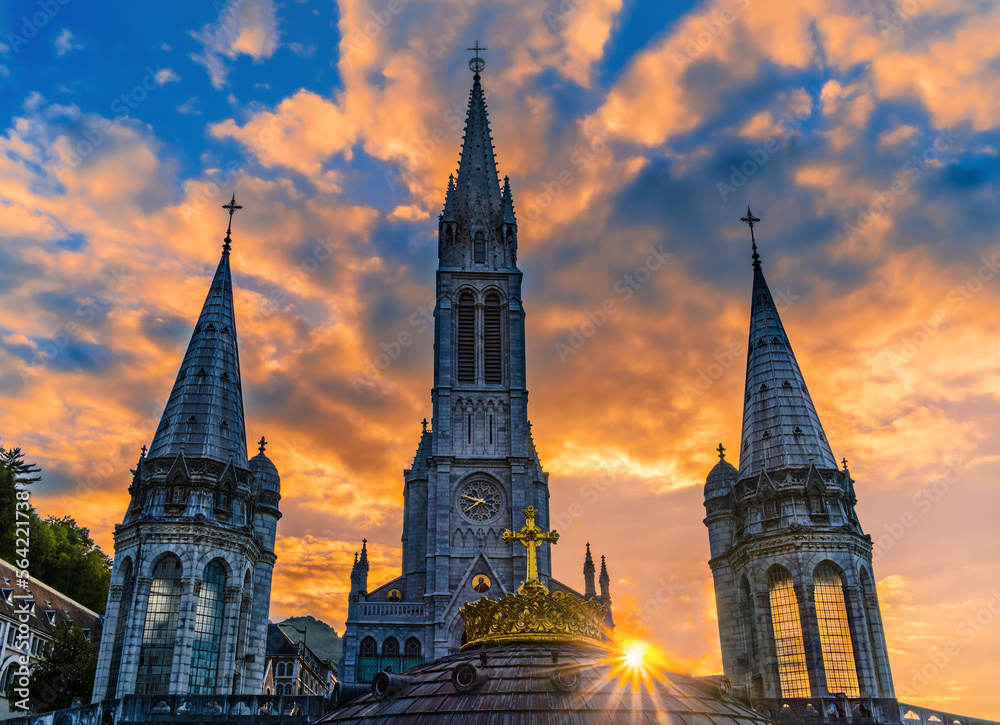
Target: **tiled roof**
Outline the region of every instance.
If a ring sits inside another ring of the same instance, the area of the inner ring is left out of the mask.
[[[0,579],[3,591],[0,597],[0,616],[13,621],[18,621],[18,610],[24,601],[34,601],[33,615],[29,617],[28,625],[34,630],[42,632],[50,636],[60,628],[63,623],[73,622],[88,634],[95,646],[99,644],[103,628],[101,616],[54,589],[32,578],[27,588],[30,592],[30,599],[26,600],[18,598],[25,593],[16,583],[17,569],[7,561],[0,559]]]

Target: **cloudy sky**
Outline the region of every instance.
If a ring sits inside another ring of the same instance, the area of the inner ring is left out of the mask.
[[[249,440],[266,435],[284,484],[272,618],[312,612],[342,629],[350,563],[362,537],[369,539],[375,583],[398,568],[402,479],[430,406],[432,336],[421,322],[432,306],[437,222],[448,174],[456,168],[470,80],[467,47],[478,38],[487,47],[484,79],[501,174],[511,178],[518,215],[528,337],[529,410],[540,455],[551,476],[552,516],[564,536],[553,553],[556,577],[580,586],[584,542],[608,556],[619,624],[655,638],[680,669],[705,674],[721,669],[700,489],[720,443],[738,449],[751,275],[745,209],[757,212],[762,260],[836,456],[850,459],[863,524],[877,542],[876,569],[897,691],[906,700],[967,714],[1000,718],[996,657],[1000,644],[1000,507],[999,243],[1000,5],[972,0],[845,0],[662,2],[607,0],[442,1],[326,0],[98,4],[60,1],[6,4],[0,14],[0,435],[45,468],[33,500],[42,514],[73,514],[109,552],[140,446],[149,442],[219,255],[226,218],[219,206],[238,190],[233,261]]]

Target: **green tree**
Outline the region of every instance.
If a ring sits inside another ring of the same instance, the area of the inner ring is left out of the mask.
[[[97,651],[85,637],[80,627],[74,623],[68,625],[64,622],[54,634],[46,657],[32,666],[29,684],[31,712],[40,713],[71,707],[75,698],[79,698],[85,703],[89,702],[93,688],[97,665]],[[16,697],[11,683],[5,695],[10,703],[21,699]]]
[[[13,561],[15,557],[16,541],[16,493],[41,478],[35,474],[40,471],[35,464],[24,462],[24,455],[19,447],[9,448],[0,445],[0,557],[8,561]]]
[[[91,539],[89,529],[79,526],[72,517],[49,517],[43,520],[33,515],[31,526],[29,558],[31,576],[43,582],[99,614],[104,614],[109,589],[112,561]]]

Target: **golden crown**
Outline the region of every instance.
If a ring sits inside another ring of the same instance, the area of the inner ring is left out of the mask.
[[[534,524],[536,510],[530,506],[523,511],[527,524],[519,531],[504,530],[503,535],[504,542],[520,541],[527,549],[527,576],[515,594],[509,593],[502,599],[492,600],[482,597],[479,602],[469,602],[459,611],[465,623],[467,643],[461,649],[505,642],[561,642],[600,641],[605,637],[603,624],[608,605],[597,599],[582,600],[571,594],[557,592],[550,594],[537,575],[537,547],[543,540],[555,544],[560,536],[555,531],[544,532]]]

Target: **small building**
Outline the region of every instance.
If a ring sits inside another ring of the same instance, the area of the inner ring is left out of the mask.
[[[293,642],[277,624],[269,623],[266,650],[266,665],[263,689],[265,695],[287,696],[292,695],[325,695],[330,692],[335,681],[333,677],[333,666],[329,659],[321,659],[303,642]]]
[[[34,579],[25,588],[19,587],[17,576],[19,570],[7,561],[0,559],[0,720],[13,713],[4,693],[17,674],[19,658],[27,652],[31,664],[45,657],[54,635],[62,625],[76,624],[97,651],[103,628],[101,616],[52,588]],[[20,625],[27,625],[26,636],[19,636]]]

